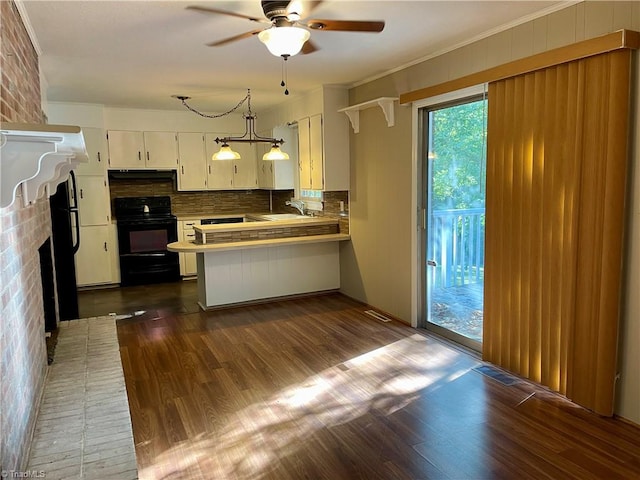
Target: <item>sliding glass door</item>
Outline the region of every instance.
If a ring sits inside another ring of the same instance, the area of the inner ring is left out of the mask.
[[[480,351],[482,339],[483,306],[486,148],[486,99],[474,98],[455,103],[421,109],[424,158],[423,198],[425,223],[423,242],[424,275],[423,326]]]

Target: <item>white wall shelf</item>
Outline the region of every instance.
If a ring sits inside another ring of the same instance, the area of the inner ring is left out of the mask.
[[[339,112],[344,112],[348,117],[351,123],[354,133],[359,133],[359,112],[362,110],[378,106],[382,109],[389,128],[395,125],[394,106],[394,102],[399,99],[396,97],[381,97],[376,99],[340,109]]]
[[[65,125],[31,124],[18,123],[0,123],[0,208],[8,207],[14,202],[19,188],[21,188],[24,207],[45,195],[49,196],[54,193],[57,185],[67,179],[70,171],[80,163],[89,162],[83,135],[80,127]]]

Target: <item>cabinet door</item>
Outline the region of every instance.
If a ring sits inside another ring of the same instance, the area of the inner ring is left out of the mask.
[[[258,184],[260,188],[267,189],[274,189],[273,164],[275,162],[268,160],[260,160],[260,155],[258,152],[258,158],[257,162],[258,166]]]
[[[180,132],[178,136],[179,162],[178,179],[178,190],[205,190],[207,186],[206,183],[206,164],[204,134],[200,133],[184,133]]]
[[[256,156],[257,178],[259,188],[269,189],[273,189],[273,179],[269,165],[271,161],[262,160],[263,155],[269,151],[270,147],[269,143],[258,143],[256,146]],[[260,133],[260,135],[265,137],[270,136],[269,132],[265,133]]]
[[[271,162],[272,178],[272,188],[280,190],[283,189],[294,189],[294,166],[298,164],[298,147],[297,134],[296,130],[286,125],[275,127],[273,131],[273,137],[280,139],[281,137],[285,142],[281,149],[289,155],[289,160],[280,160]]]
[[[323,143],[322,120],[322,114],[318,114],[310,117],[309,127],[310,131],[309,138],[309,148],[311,160],[311,188],[314,189],[319,190],[323,189],[324,184],[323,175]]]
[[[145,168],[144,151],[144,142],[142,132],[134,131],[123,131],[109,130],[108,135],[109,161],[109,168],[116,169],[140,169]]]
[[[178,153],[177,136],[176,132],[144,132],[145,158],[147,168],[158,169],[176,169],[178,166]]]
[[[212,155],[218,151],[220,147],[215,142],[215,138],[222,135],[212,134],[205,134],[207,177],[207,189],[224,189],[228,190],[233,188],[233,182],[234,162],[230,160],[211,160]]]
[[[79,249],[75,256],[76,270],[76,278],[78,286],[91,285],[109,283],[113,281],[111,266],[111,252],[112,246],[110,242],[111,237],[109,231],[110,225],[102,225],[100,226],[86,226],[80,228],[80,244]]]
[[[195,253],[191,253],[179,252],[180,275],[185,276],[192,276],[197,274],[197,261]],[[199,225],[201,221],[178,221],[178,235],[179,241],[193,242],[195,239],[195,232],[192,225]]]
[[[311,163],[310,140],[310,122],[308,117],[298,120],[299,165],[299,173],[300,189],[312,189],[311,180]]]
[[[106,180],[104,176],[76,176],[77,191],[76,192],[78,204],[80,222],[80,226],[105,225],[109,223],[110,219],[110,208],[108,188]]]
[[[257,176],[256,153],[255,144],[245,143],[238,143],[231,146],[240,154],[241,159],[234,161],[233,182],[233,189],[253,189],[257,188]]]
[[[104,175],[107,169],[108,155],[106,136],[104,129],[83,127],[82,131],[88,156],[88,163],[83,163],[78,166],[76,170],[77,175]]]

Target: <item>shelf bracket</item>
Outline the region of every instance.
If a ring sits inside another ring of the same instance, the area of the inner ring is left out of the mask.
[[[338,110],[340,112],[344,112],[348,117],[355,134],[359,132],[359,112],[365,109],[377,106],[381,108],[385,117],[388,127],[392,127],[395,125],[394,102],[399,99],[396,97],[381,97],[376,99],[365,102]]]

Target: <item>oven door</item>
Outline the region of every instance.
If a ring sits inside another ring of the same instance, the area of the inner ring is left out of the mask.
[[[179,266],[178,253],[167,251],[167,244],[177,241],[177,223],[175,218],[168,218],[164,219],[152,219],[118,220],[118,238],[120,258],[121,278],[121,284],[125,286],[164,282],[179,280]]]

